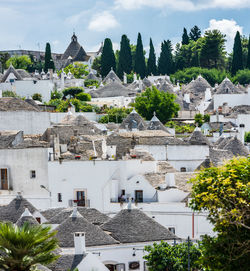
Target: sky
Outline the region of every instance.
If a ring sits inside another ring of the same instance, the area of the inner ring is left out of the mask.
[[[250,33],[250,22],[249,18],[250,10],[250,0],[0,0],[0,50],[23,49],[36,50],[40,50],[44,51],[46,42],[50,42],[52,51],[56,53],[63,53],[69,44],[73,31],[75,31],[79,42],[86,51],[97,51],[102,41],[107,37],[112,40],[114,49],[118,49],[120,43],[121,35],[126,34],[132,43],[136,44],[138,32],[140,32],[142,36],[144,48],[148,50],[150,37],[152,38],[157,54],[159,54],[161,41],[170,39],[174,45],[182,40],[181,39],[184,26],[189,31],[196,24],[203,32],[208,29],[218,29],[226,35],[227,42],[226,46],[229,53],[232,49],[235,34],[237,30],[248,37]]]

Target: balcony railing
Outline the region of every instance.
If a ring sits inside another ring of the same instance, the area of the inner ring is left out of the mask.
[[[71,207],[75,205],[81,207],[90,207],[90,200],[86,199],[88,200],[69,200],[69,206]]]
[[[132,198],[132,203],[149,203],[158,202],[158,199],[155,197],[151,198],[144,198],[141,200],[137,201],[133,199]],[[128,200],[125,201],[120,198],[111,198],[110,201],[112,203],[128,203]]]

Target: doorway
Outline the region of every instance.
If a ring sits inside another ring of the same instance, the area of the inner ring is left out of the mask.
[[[7,168],[1,168],[0,171],[0,189],[3,190],[8,190],[8,177]]]

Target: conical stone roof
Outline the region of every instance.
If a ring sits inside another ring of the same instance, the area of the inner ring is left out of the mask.
[[[112,68],[111,68],[110,72],[109,72],[102,82],[104,83],[102,84],[107,84],[111,82],[115,81],[121,84],[122,83],[121,81]]]
[[[111,236],[115,239],[122,243],[129,243],[144,242],[166,240],[170,240],[177,239],[177,237],[167,229],[154,220],[138,209],[123,209],[116,215],[107,222],[100,227],[105,231],[111,232]]]
[[[236,86],[226,77],[216,89],[216,94],[231,94],[242,93],[242,91]]]
[[[210,142],[208,140],[203,134],[200,129],[201,128],[196,127],[189,140],[189,143],[192,145],[210,145]]]
[[[224,147],[224,149],[230,151],[236,156],[248,156],[249,152],[248,150],[239,139],[236,136],[234,137],[228,141],[228,142]]]
[[[208,83],[206,79],[205,79],[200,75],[196,78],[198,79],[193,80],[187,85],[183,87],[184,94],[185,93],[189,93],[198,94],[205,93],[207,87],[211,89],[211,85]]]
[[[56,237],[59,239],[59,243],[60,247],[74,247],[74,233],[77,232],[85,232],[86,236],[86,246],[91,246],[110,245],[118,243],[117,241],[113,239],[110,235],[106,234],[102,229],[97,226],[92,224],[85,219],[79,212],[76,213],[72,212],[74,213],[55,229],[57,233]]]
[[[24,212],[18,220],[17,219],[16,225],[20,227],[21,227],[25,224],[23,223],[29,223],[31,225],[36,225],[40,224],[38,222],[32,215],[27,208],[26,208]]]
[[[139,114],[134,110],[124,119],[119,128],[122,129],[126,129],[131,130],[133,129],[146,130],[146,126],[147,126],[145,122]]]
[[[136,92],[135,91],[128,88],[127,88],[117,81],[111,81],[110,83],[106,85],[95,90],[89,92],[93,99],[94,98],[113,97],[123,96],[125,97],[132,96],[136,96]]]
[[[28,201],[21,196],[19,196],[11,201],[9,204],[1,209],[0,220],[3,221],[7,221],[11,222],[16,223],[19,218],[21,217],[25,210],[27,208],[32,215],[33,213],[38,210]]]
[[[156,116],[154,112],[154,115],[150,121],[148,126],[147,129],[148,130],[162,130],[168,132],[168,130],[161,122]]]

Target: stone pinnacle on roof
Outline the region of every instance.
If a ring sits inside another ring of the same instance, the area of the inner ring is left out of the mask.
[[[147,130],[162,130],[168,132],[168,130],[161,122],[156,116],[156,114],[154,111],[153,115],[152,119],[151,119],[147,128]]]

